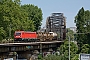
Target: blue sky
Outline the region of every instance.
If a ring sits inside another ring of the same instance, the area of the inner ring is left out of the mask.
[[[46,18],[51,15],[51,13],[55,12],[59,12],[64,13],[64,15],[66,18],[66,23],[67,27],[75,27],[74,18],[82,6],[83,7],[84,7],[85,10],[90,10],[90,0],[21,0],[21,4],[33,4],[37,6],[42,9],[43,15],[42,27],[44,27],[46,23],[44,22],[46,22]]]

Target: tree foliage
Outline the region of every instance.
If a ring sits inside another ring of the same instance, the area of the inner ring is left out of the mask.
[[[69,42],[67,41],[65,41],[64,44],[61,45],[60,48],[57,49],[60,51],[60,55],[65,58],[62,59],[64,60],[68,60],[69,55],[68,57],[69,53]],[[76,54],[78,50],[78,48],[77,44],[73,43],[75,42],[70,42],[70,58],[73,58]]]
[[[28,4],[30,5],[22,5],[21,7],[20,0],[1,0],[0,3],[0,28],[4,28],[0,31],[4,30],[3,31],[5,32],[2,32],[6,35],[4,36],[3,34],[3,37],[1,33],[0,37],[4,38],[9,37],[10,37],[10,35],[13,37],[15,31],[18,30],[32,31],[36,31],[39,26],[41,26],[42,17],[42,13],[41,9],[36,6],[32,5]]]
[[[6,33],[4,29],[3,31],[3,27],[0,27],[0,40],[4,39],[6,37]]]
[[[43,58],[43,60],[62,60],[62,57],[60,56],[54,55],[50,55],[47,57]]]
[[[85,11],[83,7],[82,7],[77,14],[75,18],[76,28],[77,26],[77,33],[85,33],[83,34],[77,34],[77,40],[79,48],[79,53],[81,50],[81,48],[83,44],[90,44],[90,34],[87,33],[90,33],[90,27],[89,29],[90,25],[90,11],[88,10]]]
[[[72,60],[79,60],[79,54],[77,54],[72,58],[70,59]]]
[[[84,44],[82,47],[81,53],[89,54],[90,52],[90,46],[88,44]]]
[[[84,27],[85,23],[83,22],[85,22],[84,15],[85,14],[84,11],[85,13],[83,6],[79,11],[75,18],[75,22],[77,27],[77,33],[84,33]],[[82,44],[84,40],[84,36],[86,35],[80,34],[82,35],[78,35],[77,40],[77,42],[81,45],[82,45]],[[81,47],[81,46],[80,46],[80,47]]]
[[[33,31],[37,31],[41,25],[42,19],[42,10],[36,6],[35,6],[31,4],[26,4],[28,5],[22,5],[21,8],[25,10],[28,14],[29,21],[30,20],[32,20],[34,22],[35,30]]]

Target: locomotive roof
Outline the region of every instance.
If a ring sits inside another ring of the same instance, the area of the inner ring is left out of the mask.
[[[25,31],[14,31],[17,32],[22,32],[31,33],[35,33],[37,32]]]

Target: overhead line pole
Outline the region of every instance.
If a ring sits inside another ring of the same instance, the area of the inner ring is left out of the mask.
[[[70,60],[70,36],[68,36],[69,38],[69,60]],[[86,34],[84,33],[73,33],[76,34]]]
[[[70,35],[69,37],[69,60],[70,60]]]

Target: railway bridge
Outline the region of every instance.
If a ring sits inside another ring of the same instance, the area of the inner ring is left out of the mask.
[[[56,50],[61,44],[62,43],[64,42],[62,41],[52,41],[50,42],[32,42],[24,43],[26,42],[18,43],[6,43],[0,44],[0,59],[3,60],[6,58],[13,58],[13,60],[16,60],[18,58],[24,58],[28,60],[30,60],[31,55],[35,53],[35,51],[37,51],[41,53],[46,52],[51,50],[49,49],[56,51]]]

